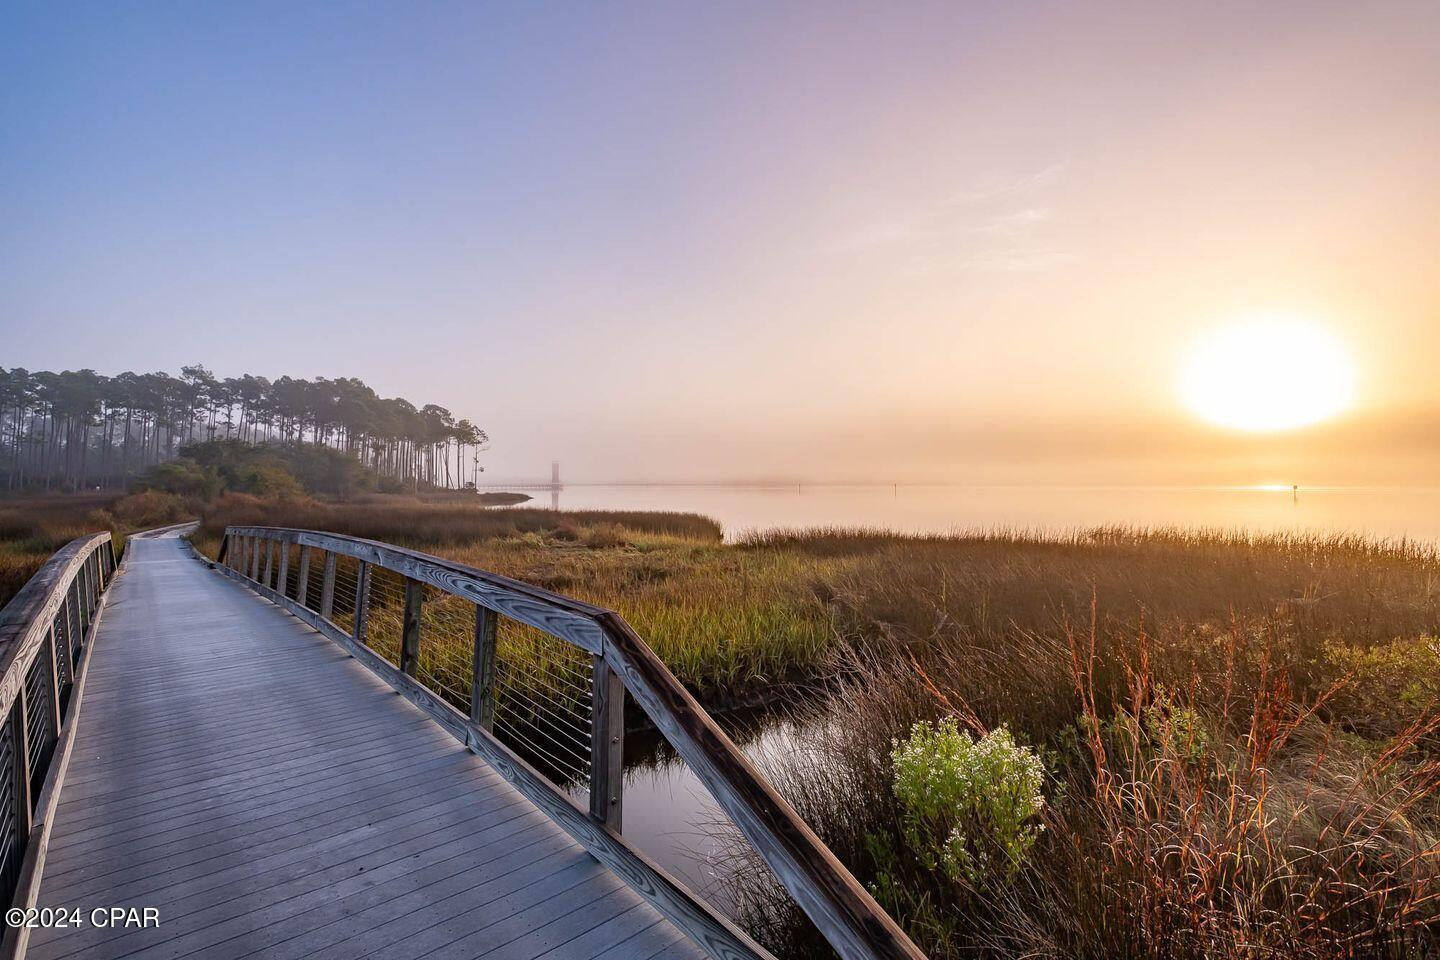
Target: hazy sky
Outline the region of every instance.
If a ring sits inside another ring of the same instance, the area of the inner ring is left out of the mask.
[[[491,432],[493,476],[543,474],[557,457],[571,478],[791,477],[898,480],[1437,482],[1440,436],[1440,4],[1418,3],[675,3],[0,3],[0,366],[155,370],[201,361],[221,375],[361,376],[383,394],[443,404]],[[1176,382],[1187,352],[1219,325],[1265,311],[1308,317],[1339,334],[1355,359],[1358,406],[1343,420],[1288,435],[1240,435],[1200,424],[1181,404]]]

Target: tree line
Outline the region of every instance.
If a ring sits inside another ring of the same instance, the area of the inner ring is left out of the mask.
[[[489,439],[483,430],[434,403],[418,408],[403,398],[383,398],[358,378],[275,379],[249,375],[219,379],[201,365],[182,367],[178,377],[162,373],[102,375],[90,369],[55,372],[0,368],[0,479],[6,488],[84,489],[122,487],[155,465],[176,458],[185,445],[225,439],[255,444],[313,444],[349,453],[377,475],[414,486],[461,487],[479,476],[478,456]]]

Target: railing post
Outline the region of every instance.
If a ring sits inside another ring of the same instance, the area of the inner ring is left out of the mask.
[[[264,542],[263,539],[254,535],[251,539],[249,579],[258,582],[259,577],[260,545]]]
[[[336,556],[333,552],[326,550],[323,568],[321,603],[319,613],[324,620],[333,620],[334,592],[336,573]]]
[[[45,645],[49,661],[50,697],[52,728],[58,743],[61,724],[60,686],[60,676],[56,659],[59,654],[52,622],[51,627],[47,633],[47,639]]]
[[[494,710],[494,680],[498,615],[486,607],[476,604],[470,709],[470,720],[487,731],[493,732]]]
[[[369,562],[363,560],[358,563],[353,620],[353,638],[360,644],[365,644],[368,632],[368,600],[370,589],[371,572]]]
[[[590,807],[591,816],[616,833],[621,832],[623,799],[623,757],[625,688],[621,677],[612,671],[602,655],[594,654],[592,661],[592,689]]]
[[[299,567],[297,575],[297,595],[295,599],[300,606],[305,606],[308,594],[308,584],[310,561],[310,549],[303,545],[298,545],[300,554]]]
[[[73,586],[67,590],[64,602],[64,607],[67,619],[67,627],[70,631],[72,652],[72,661],[78,661],[78,651],[84,648],[85,638],[84,632],[80,627],[80,619],[78,609],[78,604]]]
[[[64,664],[64,674],[69,684],[73,685],[74,679],[74,662],[71,651],[74,645],[74,641],[69,628],[68,613],[63,602],[51,625],[51,634],[55,641],[55,655],[57,665]]]
[[[82,634],[88,630],[90,611],[88,603],[88,591],[85,584],[87,577],[83,564],[73,581],[77,606],[80,616],[80,627]]]
[[[289,541],[280,543],[280,558],[278,574],[276,584],[276,590],[282,597],[286,596],[288,585],[288,576],[290,549]]]
[[[32,805],[28,750],[28,730],[23,689],[17,694],[11,715],[12,749],[14,756],[15,797],[17,806],[17,836],[19,848],[23,850],[30,833],[32,821]]]
[[[402,673],[412,677],[416,675],[418,663],[424,592],[424,587],[421,582],[407,577],[405,583],[405,603],[399,666]]]
[[[268,540],[264,541],[264,550],[265,554],[263,576],[264,577],[262,585],[268,588],[271,587],[274,564],[274,551],[272,541]]]

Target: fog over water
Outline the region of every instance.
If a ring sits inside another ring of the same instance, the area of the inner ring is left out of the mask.
[[[1137,486],[790,485],[623,484],[619,485],[566,484],[553,501],[550,492],[536,491],[528,507],[557,505],[563,509],[605,509],[691,511],[719,520],[731,540],[749,530],[822,526],[875,527],[911,533],[941,533],[972,530],[1011,529],[1053,533],[1106,525],[1203,527],[1264,533],[1281,531],[1359,534],[1375,537],[1440,542],[1440,487],[1307,487]]]

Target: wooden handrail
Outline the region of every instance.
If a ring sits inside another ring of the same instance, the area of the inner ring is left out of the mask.
[[[0,611],[0,715],[12,708],[27,672],[41,651],[55,617],[66,600],[67,594],[77,578],[99,549],[111,545],[111,533],[103,532],[74,539],[58,550]],[[99,576],[106,580],[113,569],[113,551],[107,550],[107,564]]]
[[[924,955],[742,753],[641,638],[617,613],[474,567],[378,541],[303,529],[238,526],[227,527],[216,563],[230,575],[252,585],[349,648],[387,676],[392,685],[420,703],[532,798],[540,777],[478,723],[441,703],[427,690],[306,607],[272,589],[253,575],[255,541],[274,541],[309,546],[385,568],[534,627],[591,653],[615,676],[730,817],[824,937],[845,960],[924,960]],[[710,911],[698,923],[693,916],[674,917],[672,898],[639,891],[715,956],[767,956],[760,948]],[[614,857],[618,842],[625,856],[639,857],[620,840],[594,799],[599,791],[593,789],[589,817],[600,829],[606,855]],[[544,802],[542,808],[586,844],[591,834],[565,821],[569,810]],[[644,861],[667,884],[688,898],[688,891]],[[633,886],[653,881],[620,871]],[[327,557],[327,574],[333,581],[333,561]],[[239,559],[228,557],[231,549],[239,549]]]
[[[105,532],[76,538],[56,552],[0,611],[0,750],[10,762],[0,770],[0,821],[7,846],[0,854],[0,897],[9,906],[26,908],[35,905],[50,830],[59,797],[59,784],[74,731],[74,718],[96,624],[116,568],[111,533]],[[0,958],[22,954],[29,930],[12,924],[0,937]]]

